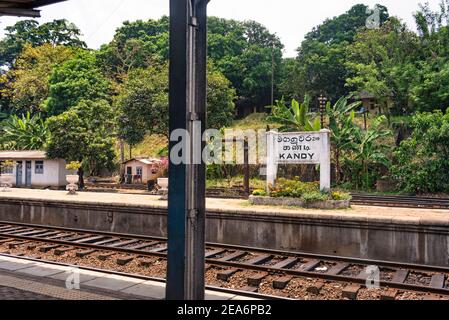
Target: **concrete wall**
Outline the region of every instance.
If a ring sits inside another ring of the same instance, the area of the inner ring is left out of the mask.
[[[57,160],[27,160],[22,160],[22,178],[21,185],[25,187],[26,181],[26,162],[29,161],[31,162],[31,183],[32,187],[61,187],[66,185],[66,181],[65,176],[67,172],[65,168],[66,163],[65,160],[55,159]],[[44,174],[36,174],[36,161],[44,161]],[[13,171],[15,182],[17,182],[16,178],[17,166],[15,166]],[[17,183],[12,184],[16,186]]]
[[[32,185],[40,187],[52,186],[57,187],[66,185],[65,176],[66,171],[65,168],[65,161],[61,160],[44,160],[44,174],[35,174],[35,161],[32,162]]]
[[[220,243],[322,254],[357,257],[361,258],[447,266],[449,254],[449,222],[435,221],[412,223],[410,221],[394,222],[376,218],[369,220],[365,218],[352,218],[345,220],[330,219],[311,215],[307,217],[278,214],[229,212],[216,210],[208,212],[207,229],[207,241]],[[36,201],[28,200],[0,199],[0,221],[7,221],[76,228],[165,237],[167,224],[166,209],[137,206],[102,205],[66,203],[48,200]]]

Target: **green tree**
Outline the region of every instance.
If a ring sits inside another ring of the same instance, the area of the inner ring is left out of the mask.
[[[303,83],[297,87],[297,92],[289,93],[298,96],[303,96],[307,93],[314,97],[324,93],[332,101],[336,101],[339,97],[348,95],[352,88],[344,86],[349,75],[346,65],[347,53],[346,48],[353,42],[358,31],[364,29],[368,18],[372,13],[366,5],[359,4],[354,6],[347,12],[339,16],[327,20],[322,24],[314,28],[311,32],[307,34],[298,51],[297,59],[298,63],[297,69],[293,74],[293,83]],[[380,23],[383,24],[388,17],[388,10],[384,7],[378,5],[380,16]]]
[[[110,100],[111,90],[111,86],[109,82],[103,75],[96,65],[95,55],[89,51],[81,51],[72,59],[55,68],[50,78],[49,82],[50,86],[48,99],[44,103],[44,108],[50,116],[57,115],[76,105],[83,100]]]
[[[210,64],[208,66],[207,83],[208,81],[207,90],[207,105],[208,109],[207,118],[207,124],[208,128],[220,129],[231,125],[234,119],[235,107],[234,101],[236,100],[236,92],[227,78]]]
[[[208,18],[208,53],[217,69],[222,72],[225,77],[229,79],[236,90],[239,99],[237,102],[237,107],[262,107],[271,104],[271,94],[272,76],[274,72],[275,83],[275,91],[277,91],[276,85],[280,82],[281,72],[282,53],[283,45],[277,36],[271,33],[262,25],[254,21],[241,22],[213,17]]]
[[[449,24],[449,0],[440,0],[439,9],[438,11],[434,11],[430,8],[430,4],[428,2],[424,4],[419,4],[419,9],[414,15],[415,20],[417,27],[419,33],[422,38],[431,38],[437,35],[440,30]]]
[[[420,63],[420,67],[416,71],[417,79],[413,84],[410,90],[410,97],[413,103],[415,110],[423,112],[424,111],[431,111],[435,109],[445,110],[449,104],[449,60],[446,58],[440,58],[432,61]]]
[[[141,142],[147,133],[154,134],[168,135],[168,68],[165,64],[164,66],[145,69],[137,69],[130,72],[126,81],[122,92],[117,99],[117,107],[119,111],[119,136],[132,147]]]
[[[29,112],[20,117],[14,114],[0,125],[0,146],[8,146],[8,149],[13,150],[41,150],[45,148],[49,135],[48,129],[45,123],[39,114],[32,116]]]
[[[416,110],[430,112],[437,108],[443,111],[449,104],[449,94],[448,96],[449,85],[448,79],[449,65],[449,0],[441,0],[438,11],[433,11],[428,3],[424,5],[420,5],[420,10],[415,14],[415,18],[419,34],[420,43],[419,50],[421,57],[417,62],[415,82],[413,80],[410,90],[410,98],[414,105]]]
[[[11,111],[11,96],[9,86],[10,80],[7,74],[3,73],[0,69],[0,121],[8,115]]]
[[[168,135],[168,64],[164,65],[131,71],[123,87],[123,90],[117,99],[116,104],[119,111],[119,134],[129,145],[134,146],[142,141],[146,134],[153,134]],[[230,85],[230,82],[218,71],[213,68],[212,64],[208,64],[208,72],[207,101],[208,107],[208,128],[220,128],[229,125],[233,118],[234,108],[235,92]]]
[[[398,115],[404,112],[411,113],[413,109],[410,99],[410,87],[416,77],[416,61],[419,60],[419,52],[417,49],[419,42],[417,35],[408,29],[406,25],[402,23],[396,18],[392,17],[378,29],[369,29],[359,32],[356,37],[356,41],[347,48],[348,58],[346,65],[351,74],[346,81],[347,86],[354,88],[356,93],[367,91],[374,95],[382,106],[385,111],[388,111],[386,107],[391,97],[394,101],[394,110]]]
[[[357,4],[345,13],[339,16],[325,20],[324,23],[314,28],[311,32],[306,35],[306,41],[317,41],[321,43],[334,44],[338,44],[346,42],[352,43],[355,36],[360,29],[365,27],[368,18],[373,12],[369,7],[363,4]],[[379,13],[379,23],[382,24],[387,20],[389,16],[388,9],[384,6],[377,4],[376,7]]]
[[[109,103],[104,100],[91,101],[87,100],[83,100],[73,107],[57,116],[52,117],[47,120],[48,128],[50,132],[50,137],[47,149],[47,153],[50,158],[60,158],[69,161],[80,161],[84,166],[79,170],[80,180],[80,187],[84,187],[84,170],[87,170],[89,175],[96,175],[103,169],[114,169],[114,165],[116,156],[114,148],[116,120],[116,115]]]
[[[47,43],[53,46],[62,45],[69,46],[82,47],[86,46],[84,42],[80,40],[81,32],[74,24],[63,19],[61,20],[56,20],[40,25],[36,20],[25,20],[17,22],[16,24],[5,28],[6,34],[5,38],[0,41],[0,66],[5,65],[11,68],[14,64],[16,59],[21,53],[25,45],[40,46]]]
[[[231,82],[239,97],[237,102],[239,106],[262,107],[271,103],[271,79],[274,68],[275,86],[280,76],[280,70],[283,46],[278,37],[270,32],[262,25],[253,21],[242,22],[211,17],[208,20],[208,55],[217,70],[221,72]],[[169,20],[167,16],[157,20],[126,22],[117,31],[111,43],[102,47],[98,55],[98,61],[107,77],[120,84],[126,81],[126,76],[129,71],[140,68],[147,68],[168,60],[169,46]]]
[[[393,176],[399,183],[399,187],[405,192],[426,193],[449,192],[449,109],[444,113],[440,110],[433,112],[418,113],[414,116],[410,125],[412,126],[413,132],[410,138],[402,142],[401,146],[395,153],[395,164],[391,169]]]
[[[283,58],[280,74],[281,72],[281,76],[279,87],[279,93],[285,100],[289,101],[293,99],[298,100],[303,100],[303,95],[306,91],[305,87],[306,85],[303,80],[303,76],[301,73],[303,70],[297,59],[293,58]]]
[[[19,112],[42,112],[42,104],[47,99],[49,92],[49,78],[52,73],[54,68],[73,58],[74,54],[73,48],[62,46],[55,46],[47,44],[37,47],[33,47],[30,45],[26,45],[23,51],[18,57],[14,68],[8,73],[12,80],[8,84],[8,93],[11,97],[11,102],[14,109]]]
[[[112,41],[108,44],[101,47],[97,57],[99,65],[101,65],[106,75],[110,78],[120,83],[125,81],[127,73],[138,68],[146,68],[152,66],[154,61],[160,62],[168,59],[169,37],[169,18],[165,16],[158,20],[151,20],[146,21],[138,20],[134,22],[124,22],[122,26],[118,28]]]

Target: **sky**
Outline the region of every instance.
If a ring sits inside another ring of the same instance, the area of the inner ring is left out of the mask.
[[[376,0],[372,1],[356,0],[211,0],[208,9],[208,14],[224,18],[240,20],[254,20],[263,24],[272,32],[277,34],[285,46],[284,57],[292,57],[296,55],[296,50],[307,33],[326,19],[342,14],[359,2],[373,7],[377,3],[387,6],[391,15],[398,16],[414,30],[413,14],[418,8],[418,3],[429,2],[436,10],[439,0]],[[116,29],[125,21],[134,21],[140,19],[156,19],[169,13],[169,0],[69,0],[69,1],[42,8],[42,17],[37,21],[46,22],[63,18],[75,23],[82,31],[84,40],[90,48],[97,48],[111,40]],[[4,37],[4,27],[15,23],[20,18],[6,17],[0,17],[0,37]]]

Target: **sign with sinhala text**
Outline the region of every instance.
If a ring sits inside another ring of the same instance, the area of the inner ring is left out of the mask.
[[[319,132],[305,132],[287,133],[267,132],[267,188],[274,184],[277,177],[278,165],[283,164],[318,164],[320,167],[320,184],[321,190],[330,190],[330,130],[322,130]]]
[[[319,133],[288,133],[284,134],[278,134],[275,139],[277,146],[275,147],[276,151],[276,162],[279,164],[319,164],[320,162],[322,135]]]

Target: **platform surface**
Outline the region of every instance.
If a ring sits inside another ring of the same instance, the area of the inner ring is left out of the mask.
[[[213,199],[207,199],[207,207],[208,211],[233,213],[244,214],[256,214],[279,216],[317,218],[340,220],[355,220],[359,221],[363,220],[387,223],[393,222],[403,224],[430,225],[449,226],[449,210],[435,209],[419,209],[363,206],[352,206],[352,208],[344,210],[323,210],[296,208],[275,207],[261,206],[251,206],[247,200],[223,199]],[[0,192],[0,199],[17,199],[74,203],[92,204],[99,205],[113,205],[134,207],[155,208],[167,208],[167,202],[159,200],[159,196],[109,193],[81,192],[74,196],[69,195],[64,191],[37,190],[27,189],[13,189],[9,192]]]
[[[0,255],[0,300],[160,300],[165,299],[165,283],[140,279],[129,276],[113,275],[108,273],[79,269],[67,266],[63,266]],[[206,300],[257,300],[238,295],[206,290]],[[79,289],[74,284],[79,282]],[[77,278],[80,281],[72,281]]]

